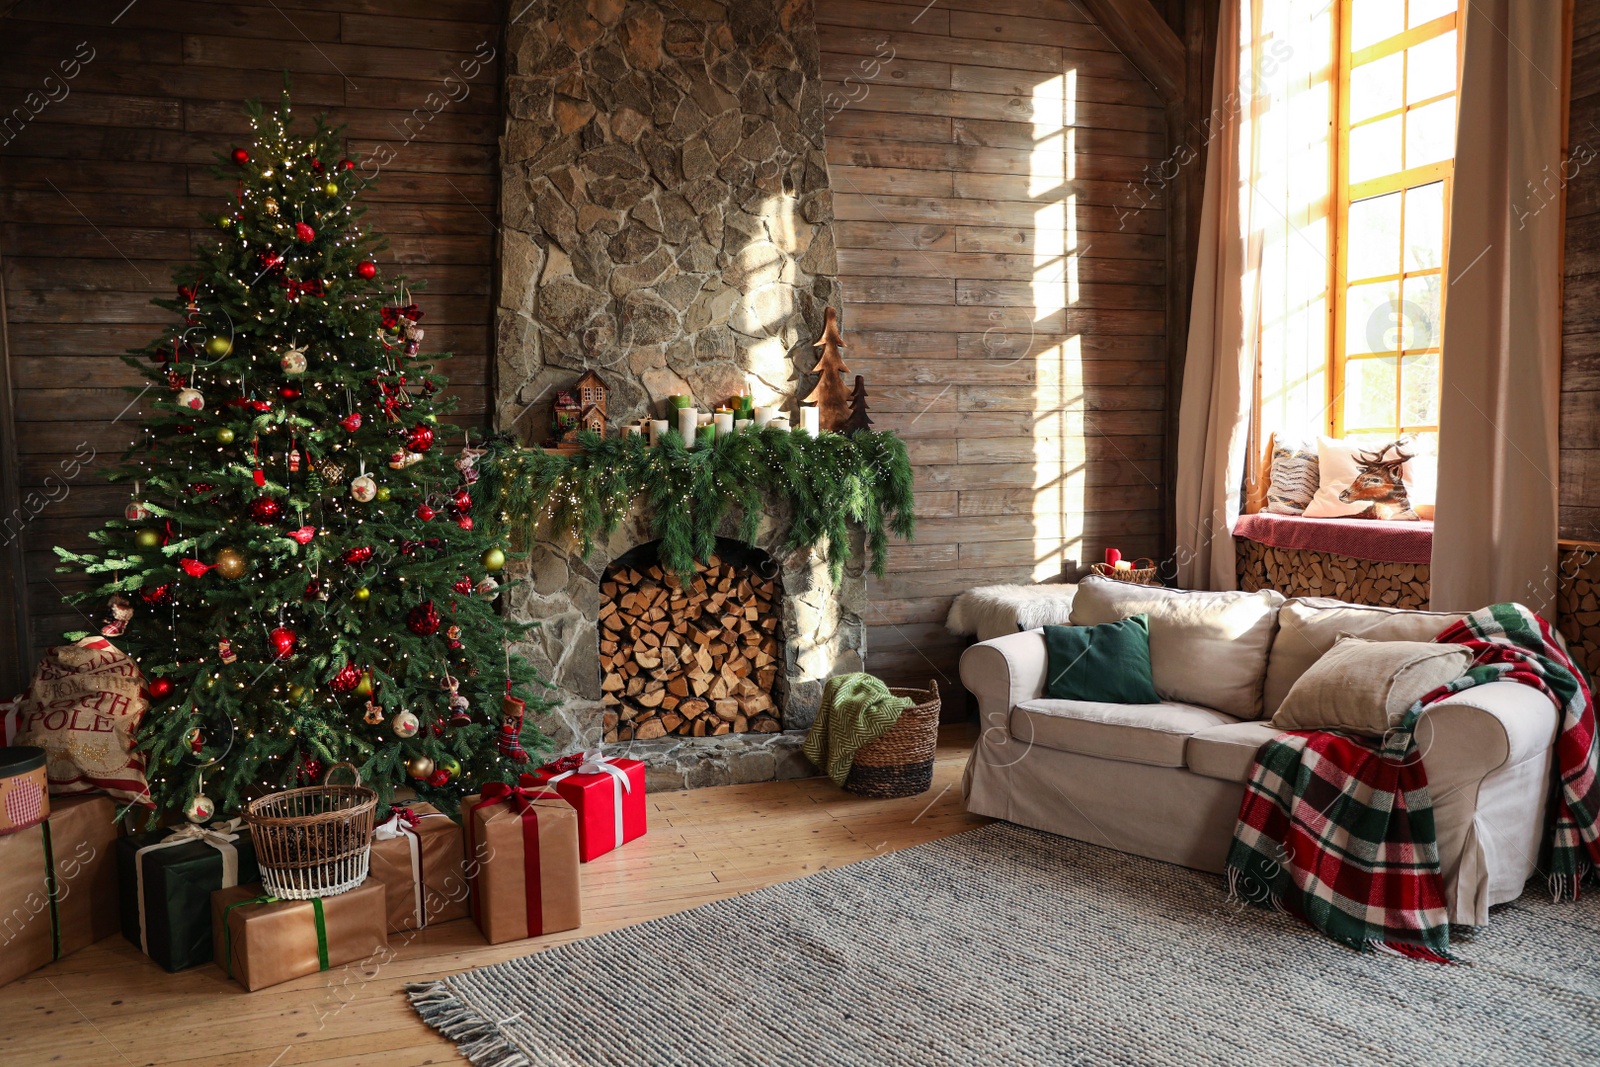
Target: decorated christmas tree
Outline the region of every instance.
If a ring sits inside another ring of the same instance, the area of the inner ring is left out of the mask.
[[[155,300],[182,320],[128,361],[152,380],[145,401],[154,411],[114,477],[135,486],[125,517],[90,535],[102,548],[82,554],[56,549],[66,566],[106,580],[82,599],[111,598],[104,632],[138,660],[153,703],[138,736],[157,810],[180,809],[197,822],[275,788],[310,783],[335,762],[351,761],[384,799],[405,783],[442,806],[490,781],[512,780],[544,738],[522,711],[543,712],[543,682],[508,648],[527,629],[496,614],[504,525],[497,501],[478,500],[474,449],[444,455],[461,432],[438,419],[452,409],[434,364],[445,356],[421,354],[423,312],[411,302],[405,280],[380,265],[385,244],[360,228],[359,173],[341,151],[342,131],[319,122],[309,139],[293,136],[287,94],[275,114],[250,104],[255,143],[223,156],[216,172],[236,189],[190,268],[177,272],[178,299]]]

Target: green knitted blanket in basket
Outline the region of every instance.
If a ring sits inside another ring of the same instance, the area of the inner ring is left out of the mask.
[[[894,696],[883,681],[866,673],[853,673],[832,677],[826,682],[818,715],[803,745],[803,753],[839,786],[843,786],[849,774],[855,754],[862,747],[878,739],[897,721],[902,712],[913,704],[912,698]]]

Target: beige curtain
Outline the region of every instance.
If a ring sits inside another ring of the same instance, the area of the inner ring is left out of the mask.
[[[1540,194],[1561,174],[1564,5],[1556,0],[1474,0],[1464,6],[1463,70],[1446,277],[1438,493],[1431,574],[1433,608],[1469,611],[1493,602],[1519,601],[1553,621],[1558,528],[1558,458],[1561,211]]]
[[[1237,586],[1231,526],[1238,516],[1248,427],[1248,384],[1253,378],[1257,314],[1256,283],[1259,272],[1259,248],[1251,243],[1249,176],[1249,110],[1235,106],[1215,110],[1225,102],[1239,100],[1241,60],[1240,4],[1223,2],[1212,96],[1214,132],[1209,146],[1178,429],[1176,505],[1176,581],[1182,588],[1231,589]]]

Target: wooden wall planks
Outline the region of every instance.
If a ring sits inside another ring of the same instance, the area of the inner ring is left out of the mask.
[[[978,584],[1047,578],[1069,561],[1098,559],[1106,546],[1154,557],[1160,544],[1166,395],[1167,213],[1160,193],[1136,186],[1167,150],[1166,115],[1154,90],[1071,0],[816,0],[828,104],[827,147],[836,208],[847,364],[866,378],[874,423],[905,435],[916,472],[919,524],[917,544],[892,549],[890,576],[870,584],[869,666],[898,684],[957,686],[956,662],[963,643],[941,626],[954,594]]]
[[[500,97],[499,59],[489,62],[441,111],[429,98],[465,58],[500,53],[504,12],[498,0],[264,0],[223,5],[182,0],[89,0],[67,4],[24,0],[0,24],[0,123],[16,109],[87,42],[68,94],[30,120],[0,129],[0,229],[23,499],[42,488],[82,446],[97,455],[62,499],[50,502],[23,530],[34,643],[43,645],[86,621],[59,597],[68,584],[55,573],[51,545],[84,545],[88,531],[122,510],[123,494],[100,484],[93,469],[112,461],[129,439],[116,422],[130,398],[121,388],[141,380],[115,356],[158,335],[167,316],[147,301],[172,292],[171,268],[189,260],[190,244],[211,236],[199,217],[216,213],[230,191],[207,172],[216,152],[228,150],[249,127],[240,102],[251,96],[274,102],[287,69],[298,109],[307,119],[320,110],[349,127],[352,148],[370,154],[385,146],[395,155],[368,196],[368,224],[390,235],[390,261],[428,285],[420,300],[427,312],[428,349],[456,354],[444,367],[461,402],[457,422],[482,426],[488,412]],[[7,694],[19,679],[0,677]]]
[[[1600,172],[1600,59],[1600,0],[1576,0],[1574,10],[1566,197],[1565,276],[1560,436],[1560,536],[1590,542],[1600,540]]]

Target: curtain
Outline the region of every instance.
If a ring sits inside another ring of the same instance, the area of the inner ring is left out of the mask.
[[[1561,174],[1564,59],[1564,5],[1553,0],[1473,0],[1464,7],[1463,60],[1445,294],[1438,484],[1431,576],[1434,609],[1470,611],[1496,601],[1519,601],[1553,622],[1558,529],[1561,210],[1534,195]]]
[[[1319,427],[1325,422],[1329,261],[1330,162],[1328,134],[1332,103],[1328,57],[1336,7],[1323,0],[1225,0],[1221,12],[1211,110],[1204,127],[1208,147],[1195,278],[1179,415],[1176,482],[1176,580],[1184,588],[1231,589],[1237,585],[1232,527],[1241,512],[1243,482],[1252,463],[1251,415],[1258,399],[1266,429]]]

